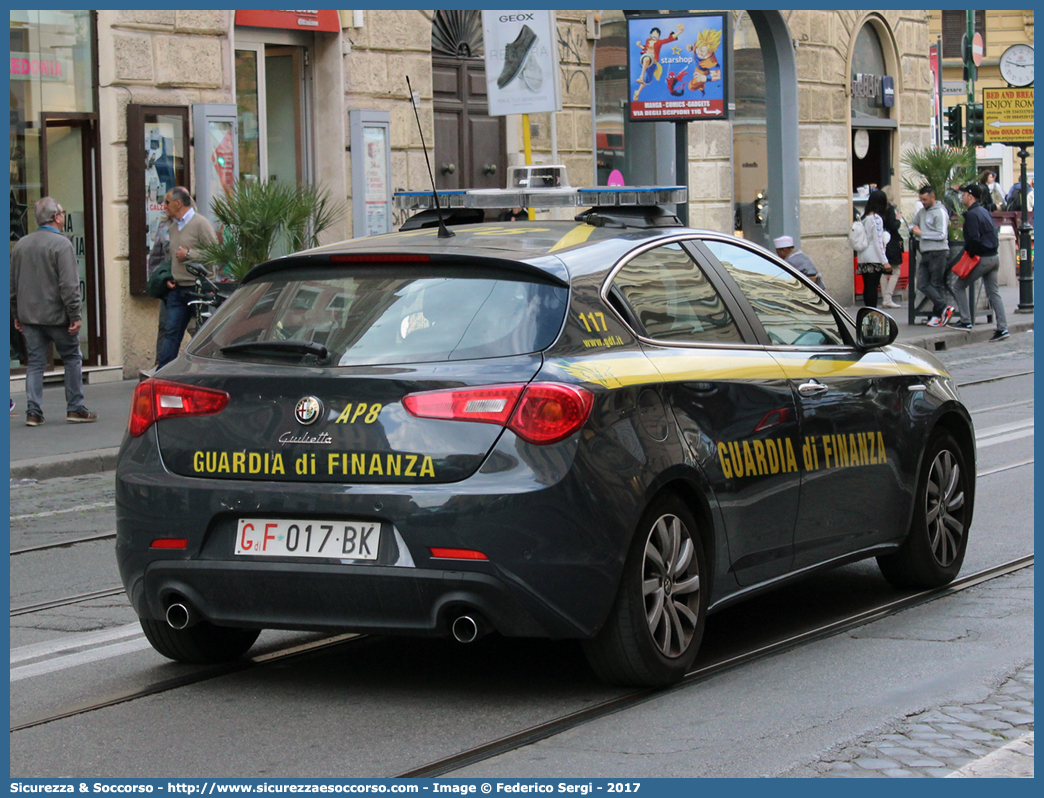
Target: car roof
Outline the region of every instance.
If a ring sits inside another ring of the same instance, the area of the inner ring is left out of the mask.
[[[567,283],[569,276],[582,272],[607,270],[626,252],[643,242],[682,235],[713,234],[708,231],[679,227],[638,228],[634,227],[601,227],[581,222],[536,220],[512,222],[495,222],[452,226],[453,237],[439,238],[437,228],[432,227],[341,241],[296,253],[255,266],[243,281],[248,282],[264,274],[323,262],[332,255],[360,256],[371,255],[431,255],[433,260],[472,263],[486,262],[519,269],[523,266],[540,269],[559,282]]]

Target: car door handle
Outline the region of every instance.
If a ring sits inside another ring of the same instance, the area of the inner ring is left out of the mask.
[[[815,380],[810,380],[812,381],[800,385],[798,388],[799,393],[803,396],[813,396],[825,392],[829,390],[829,386],[822,384]]]

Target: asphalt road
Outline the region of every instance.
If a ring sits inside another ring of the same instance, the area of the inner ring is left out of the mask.
[[[12,776],[341,776],[388,776],[626,692],[594,682],[576,643],[487,639],[467,648],[444,641],[368,639],[309,656],[254,668],[11,734]],[[884,733],[907,716],[935,707],[980,701],[1033,658],[1033,572],[1030,568],[851,631],[731,670],[693,687],[661,694],[647,703],[454,773],[459,776],[807,776],[812,762],[869,734]],[[12,618],[11,724],[191,672],[155,654],[143,640],[124,597],[118,596]],[[974,414],[979,442],[977,507],[964,573],[1033,552],[1033,458],[1033,377],[1027,376],[968,386],[961,393]],[[711,616],[700,662],[775,638],[868,604],[892,592],[870,561],[829,572]],[[11,485],[12,548],[114,530],[111,473]],[[118,585],[110,540],[14,556],[11,565],[11,605],[15,607]],[[959,383],[1033,370],[1033,334],[1020,334],[1003,344],[978,344],[942,354]],[[252,655],[316,636],[265,631]]]

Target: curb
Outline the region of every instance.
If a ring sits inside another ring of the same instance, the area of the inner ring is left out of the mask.
[[[10,473],[11,479],[27,479],[44,480],[59,477],[78,476],[115,469],[119,447],[83,452],[43,457],[17,461],[11,463]]]
[[[967,345],[984,342],[988,342],[996,328],[992,325],[980,324],[970,331],[964,332],[947,327],[945,332],[940,328],[925,328],[925,334],[903,339],[897,339],[894,343],[914,346],[925,350],[931,353],[945,351]],[[1021,322],[1009,323],[1008,328],[1012,335],[1033,331],[1034,327],[1033,321],[1029,320]]]

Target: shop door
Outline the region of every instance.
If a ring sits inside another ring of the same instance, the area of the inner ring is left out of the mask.
[[[488,116],[485,67],[482,59],[457,59],[432,56],[435,129],[434,168],[437,188],[443,190],[466,188],[504,188],[506,161],[504,144],[505,128],[503,117]]]
[[[293,185],[311,183],[309,134],[308,127],[307,48],[243,42],[236,48],[236,97],[239,121],[239,150],[240,178],[283,182]]]
[[[73,244],[78,264],[83,323],[79,334],[84,366],[100,365],[100,354],[103,350],[99,290],[99,276],[97,272],[95,213],[96,195],[94,173],[94,121],[84,119],[43,116],[42,125],[44,134],[41,141],[42,196],[54,196],[66,211],[65,233]]]

